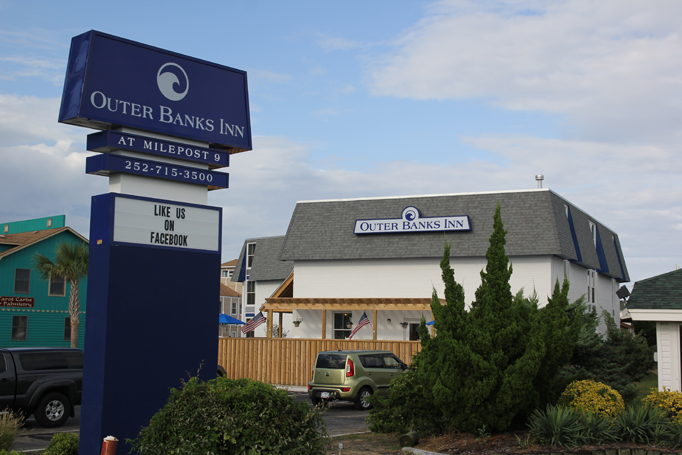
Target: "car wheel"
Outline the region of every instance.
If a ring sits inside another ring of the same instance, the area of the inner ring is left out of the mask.
[[[355,400],[355,408],[362,410],[368,410],[373,406],[369,403],[368,399],[372,394],[371,388],[367,387],[363,387],[358,393]]]
[[[62,426],[69,417],[70,403],[67,397],[60,393],[49,393],[43,397],[34,413],[35,418],[39,425],[43,427],[55,427]]]

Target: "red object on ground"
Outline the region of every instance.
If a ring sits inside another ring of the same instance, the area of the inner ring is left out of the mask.
[[[113,436],[108,436],[103,439],[102,447],[101,450],[100,455],[116,455],[118,439]]]

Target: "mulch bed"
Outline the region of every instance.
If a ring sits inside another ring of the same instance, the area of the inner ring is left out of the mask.
[[[454,455],[479,455],[512,454],[552,453],[567,452],[574,453],[589,452],[598,450],[626,448],[635,449],[655,450],[661,453],[680,453],[680,452],[664,448],[657,448],[629,443],[613,443],[606,446],[586,446],[574,448],[561,449],[537,445],[530,443],[526,432],[506,433],[480,437],[469,434],[459,433],[424,439],[415,447],[424,450]]]

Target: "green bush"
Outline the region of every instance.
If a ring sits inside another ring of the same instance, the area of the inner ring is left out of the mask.
[[[0,455],[23,455],[22,453],[17,451],[11,450],[0,449]]]
[[[569,366],[565,367],[561,373],[566,379],[565,384],[575,380],[591,379],[608,385],[617,390],[628,403],[632,402],[636,395],[636,388],[634,384],[643,379],[655,365],[653,361],[653,350],[648,344],[646,339],[640,335],[633,335],[617,326],[609,313],[603,311],[602,318],[608,330],[604,338],[596,332],[599,321],[598,315],[593,312],[587,312],[582,315],[582,326],[579,331],[578,343]]]
[[[622,397],[617,391],[605,384],[589,380],[583,380],[581,381],[575,381],[569,384],[562,394],[559,400],[559,404],[571,407],[585,413],[592,413],[604,416],[614,417],[624,410],[624,403]]]
[[[148,426],[142,429],[137,439],[128,441],[139,455],[175,455],[198,454],[245,455],[268,455],[272,454],[305,455],[324,454],[326,442],[324,424],[318,409],[308,407],[307,403],[296,402],[284,391],[262,383],[246,379],[235,380],[218,378],[205,382],[193,378],[177,389],[173,389],[166,405],[153,416]]]
[[[633,405],[626,408],[624,412],[617,416],[615,420],[617,430],[622,440],[638,443],[647,444],[657,443],[666,434],[661,434],[661,429],[667,426],[670,422],[662,410],[649,406],[643,406]]]
[[[79,435],[72,433],[58,433],[53,436],[47,449],[43,453],[43,455],[78,455],[79,451]]]
[[[562,406],[548,405],[545,411],[536,410],[531,414],[529,422],[529,432],[533,439],[539,443],[545,445],[564,447],[574,447],[583,443],[585,439],[584,434],[584,427],[580,412],[572,408]]]
[[[18,428],[23,424],[23,417],[16,415],[9,411],[2,411],[0,414],[0,450],[8,450],[12,445],[16,436]]]
[[[405,433],[413,430],[423,434],[433,434],[445,425],[442,414],[436,411],[428,400],[422,399],[428,393],[417,379],[415,370],[411,369],[397,377],[391,382],[390,393],[378,393],[370,397],[370,401],[373,405],[369,412],[368,420],[370,431],[382,433]]]

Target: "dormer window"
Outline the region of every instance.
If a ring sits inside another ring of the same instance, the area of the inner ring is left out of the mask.
[[[255,253],[256,245],[255,243],[248,243],[247,246],[247,268],[251,268],[252,267]]]
[[[589,228],[591,233],[594,246],[596,247],[597,239],[597,231],[595,223],[591,221],[589,221]]]

